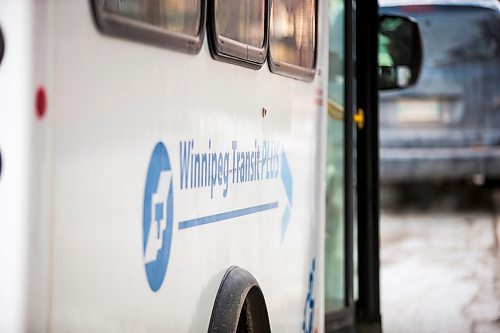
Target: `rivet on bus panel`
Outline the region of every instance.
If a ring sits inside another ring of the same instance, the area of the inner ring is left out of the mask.
[[[40,87],[37,88],[35,98],[35,107],[36,115],[38,119],[42,119],[46,113],[47,103],[46,93],[44,88],[40,86]]]

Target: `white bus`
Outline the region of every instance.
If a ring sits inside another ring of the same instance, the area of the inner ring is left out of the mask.
[[[346,274],[344,269],[336,270],[338,255],[345,257],[342,226],[353,226],[344,213],[350,201],[343,202],[347,182],[334,183],[335,200],[326,201],[336,213],[325,218],[326,179],[337,179],[346,159],[345,142],[332,151],[345,157],[327,162],[328,94],[340,113],[329,133],[343,141],[352,118],[342,116],[345,96],[352,96],[343,64],[354,65],[344,57],[344,46],[353,43],[345,38],[344,18],[353,14],[351,2],[346,12],[343,1],[287,0],[163,0],[153,1],[125,0],[54,1],[0,0],[0,332],[206,332],[324,332],[325,314],[349,306],[354,301],[343,283],[325,281],[325,276]],[[325,228],[332,233],[325,253]],[[348,296],[336,304],[338,292]]]

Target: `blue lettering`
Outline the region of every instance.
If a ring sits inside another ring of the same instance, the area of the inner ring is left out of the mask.
[[[224,181],[225,187],[223,190],[223,197],[226,197],[227,195],[229,179],[229,153],[226,152],[224,155]]]
[[[190,143],[189,145],[188,142],[184,141],[185,142],[180,142],[180,173],[181,171],[180,178],[180,183],[181,189],[187,188],[188,183],[189,167]]]

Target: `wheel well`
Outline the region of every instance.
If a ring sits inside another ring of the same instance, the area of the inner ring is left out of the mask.
[[[270,327],[268,314],[264,296],[256,280],[248,271],[236,266],[232,266],[226,272],[221,283],[214,303],[208,331],[209,333],[222,332],[270,332]]]

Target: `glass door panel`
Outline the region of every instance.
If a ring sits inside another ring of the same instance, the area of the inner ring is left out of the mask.
[[[325,308],[326,314],[346,307],[346,281],[345,224],[345,145],[344,98],[345,94],[344,73],[344,48],[345,42],[344,31],[345,27],[344,22],[345,12],[343,0],[329,0],[330,27],[329,36],[329,55],[328,120],[327,157],[326,178],[327,184],[326,197],[325,270]]]

